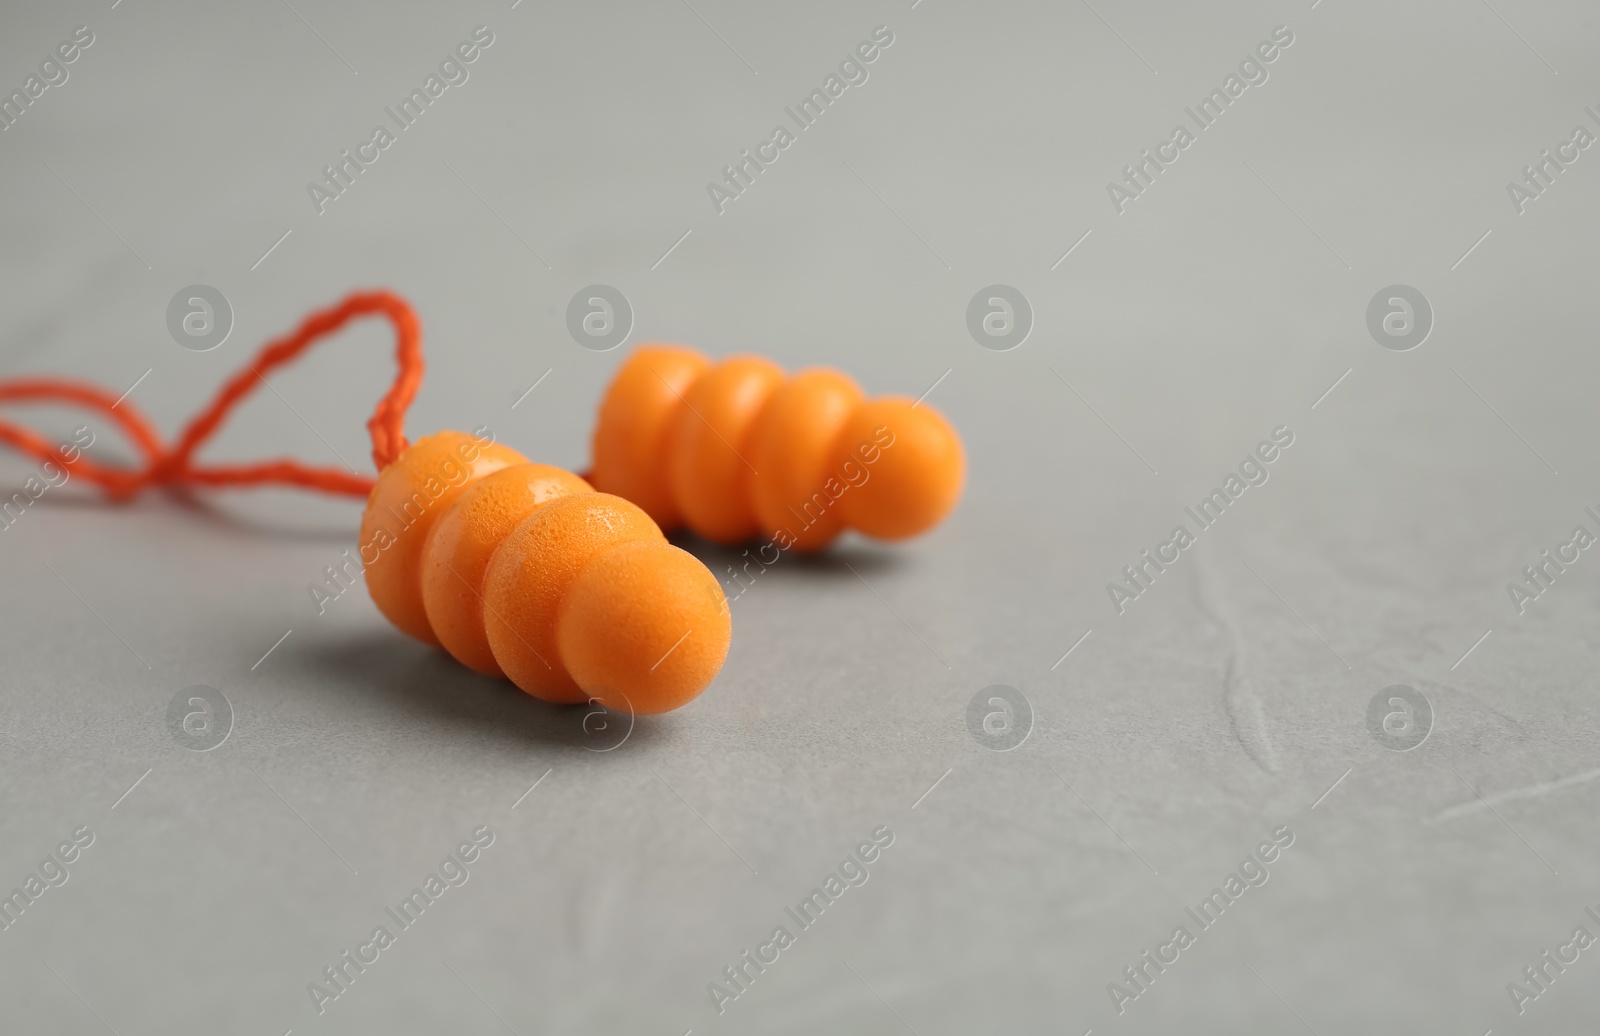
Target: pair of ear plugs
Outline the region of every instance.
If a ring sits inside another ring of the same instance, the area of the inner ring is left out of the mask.
[[[594,467],[587,479],[462,432],[444,431],[414,442],[380,473],[364,511],[360,537],[369,591],[379,610],[406,634],[441,647],[478,673],[506,677],[532,696],[558,703],[596,702],[611,710],[647,715],[669,711],[694,699],[716,677],[728,652],[732,621],[720,583],[697,558],[667,541],[664,532],[686,526],[708,540],[733,545],[766,534],[782,550],[818,551],[848,527],[880,539],[902,539],[930,529],[952,509],[962,491],[965,463],[958,435],[937,411],[899,396],[867,400],[848,375],[818,368],[791,376],[761,357],[735,357],[718,363],[682,346],[643,345],[626,361],[606,391],[593,441]]]

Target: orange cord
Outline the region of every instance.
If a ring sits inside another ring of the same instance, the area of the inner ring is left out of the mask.
[[[134,405],[93,384],[54,378],[0,379],[0,402],[59,402],[101,411],[117,423],[146,459],[143,468],[129,469],[102,465],[81,454],[70,462],[50,442],[29,428],[0,419],[0,440],[40,460],[57,462],[104,488],[113,500],[128,500],[150,487],[287,485],[366,498],[375,480],[333,468],[313,468],[288,458],[248,464],[197,466],[192,461],[195,452],[214,434],[234,409],[263,383],[268,372],[295,359],[318,340],[339,330],[353,318],[374,315],[386,317],[396,330],[397,375],[367,424],[372,439],[374,464],[380,472],[405,450],[404,416],[422,381],[421,323],[407,301],[388,291],[353,293],[337,305],[308,315],[293,333],[264,345],[254,360],[223,385],[210,405],[188,423],[172,449],[164,447],[157,432]]]

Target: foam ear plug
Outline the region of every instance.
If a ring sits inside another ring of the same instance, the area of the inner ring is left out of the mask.
[[[765,359],[741,356],[713,364],[691,349],[653,345],[640,348],[622,365],[607,391],[594,435],[595,464],[589,478],[598,490],[637,500],[668,532],[682,524],[711,541],[732,545],[762,533],[785,549],[820,550],[847,527],[884,540],[908,538],[936,526],[958,503],[965,477],[965,455],[955,429],[933,407],[896,396],[867,400],[847,374],[825,369],[806,370],[790,378]]]
[[[421,575],[423,551],[428,532],[469,484],[490,473],[513,464],[526,464],[528,459],[513,449],[457,431],[442,431],[414,442],[380,472],[368,498],[359,533],[366,585],[375,605],[393,624],[412,637],[435,646],[441,644],[429,623],[422,595]],[[371,552],[377,554],[374,561],[364,562]]]
[[[516,452],[458,432],[442,432],[414,443],[380,473],[363,518],[364,558],[377,549],[378,560],[366,566],[368,589],[382,612],[410,635],[443,647],[466,666],[488,675],[503,675],[532,696],[558,703],[600,702],[610,708],[641,713],[665,712],[687,703],[713,681],[726,656],[732,625],[720,584],[696,558],[667,544],[660,527],[639,506],[617,496],[595,492],[588,482],[564,470],[528,461]]]
[[[443,647],[459,661],[478,672],[493,676],[505,675],[492,653],[485,629],[483,583],[491,556],[516,526],[542,504],[561,496],[595,492],[587,482],[561,468],[528,462],[499,469],[471,484],[433,526],[424,547],[421,574],[423,603],[430,626]]]

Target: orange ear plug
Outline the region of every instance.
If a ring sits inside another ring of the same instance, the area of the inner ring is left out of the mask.
[[[819,550],[848,527],[881,539],[903,539],[922,533],[941,521],[960,499],[966,464],[959,436],[938,411],[899,396],[867,400],[853,380],[838,370],[811,369],[787,378],[778,366],[758,357],[734,357],[716,364],[687,347],[652,344],[639,347],[617,372],[602,403],[593,442],[595,462],[589,477],[597,489],[633,500],[666,530],[684,524],[705,538],[730,545],[764,533],[784,549]]]
[[[661,530],[642,509],[620,497],[596,493],[586,481],[558,468],[527,462],[512,450],[448,430],[418,441],[379,474],[363,522],[363,542],[371,542],[379,555],[366,566],[368,589],[381,611],[418,639],[441,645],[462,663],[488,675],[504,675],[529,694],[555,703],[598,701],[610,708],[653,714],[676,708],[697,696],[719,672],[730,642],[731,621],[719,583],[698,560],[667,544]]]

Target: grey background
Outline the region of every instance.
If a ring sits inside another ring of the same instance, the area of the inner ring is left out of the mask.
[[[1597,504],[1594,226],[1600,153],[1588,152],[1520,216],[1504,188],[1600,102],[1593,9],[1579,3],[1172,3],[743,5],[731,3],[221,5],[124,2],[11,5],[0,18],[0,85],[12,89],[79,23],[97,40],[0,142],[3,373],[68,373],[125,389],[170,435],[261,342],[356,287],[392,286],[422,313],[429,369],[408,432],[484,424],[535,459],[583,469],[598,393],[627,350],[588,352],[564,330],[570,294],[591,282],[617,285],[634,305],[634,335],[849,369],[871,393],[923,393],[963,432],[971,471],[961,508],[933,534],[890,549],[849,538],[822,560],[785,559],[734,604],[734,648],[704,696],[600,754],[579,710],[553,710],[401,638],[357,590],[316,615],[305,588],[355,540],[357,504],[274,490],[107,506],[81,481],[50,492],[0,537],[0,890],[82,824],[97,834],[71,874],[0,936],[0,994],[6,1031],[153,1033],[1085,1033],[1571,1033],[1600,1016],[1600,950],[1591,949],[1518,1018],[1505,987],[1597,904],[1595,632],[1600,600],[1592,551],[1520,616],[1504,587]],[[288,455],[370,469],[364,422],[392,373],[388,331],[369,323],[275,376],[206,453],[214,459]],[[1278,424],[1297,436],[1270,473],[1123,615],[1104,590]],[[705,988],[879,824],[897,836],[877,865],[719,1018]],[[1252,890],[1118,1018],[1105,988],[1280,825],[1297,835],[1263,888]],[[305,989],[480,824],[498,837],[455,888],[319,1018]],[[319,217],[304,187],[482,23],[496,41],[431,110]],[[720,216],[704,188],[881,23],[896,41],[841,100]],[[1149,190],[1117,216],[1104,187],[1282,23],[1296,42]],[[237,715],[229,741],[202,755],[176,745],[164,722],[171,695],[196,682],[222,688]],[[221,349],[193,354],[166,334],[171,293],[197,281],[226,292],[238,323]],[[999,682],[1030,696],[1036,728],[1015,752],[986,752],[965,731],[969,697]],[[1018,350],[982,350],[964,326],[971,293],[996,282],[1024,291],[1038,323]],[[1430,696],[1436,728],[1415,752],[1386,752],[1366,732],[1368,699],[1399,682]],[[1424,347],[1391,353],[1365,331],[1368,299],[1393,282],[1420,288],[1437,316]],[[75,415],[28,407],[27,418],[63,438]],[[96,458],[130,455],[98,419]],[[689,543],[721,575],[734,553]],[[18,485],[33,467],[8,455],[0,471]]]

